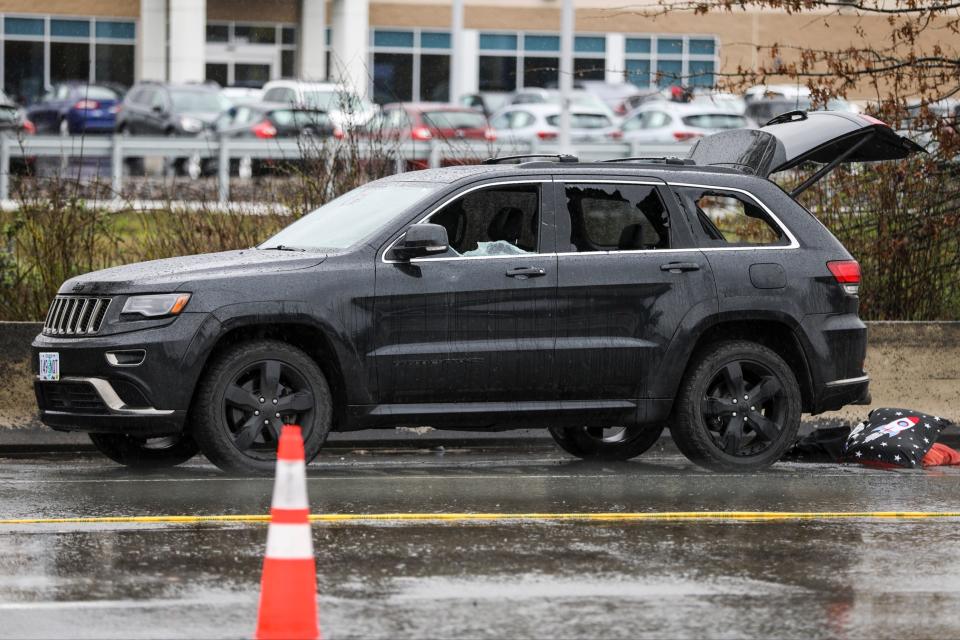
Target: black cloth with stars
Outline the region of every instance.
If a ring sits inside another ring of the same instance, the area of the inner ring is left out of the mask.
[[[867,421],[860,423],[853,428],[843,448],[841,461],[871,464],[891,465],[909,468],[921,467],[924,457],[936,441],[941,431],[952,423],[943,417],[928,415],[914,410],[895,408],[878,408],[869,413]]]

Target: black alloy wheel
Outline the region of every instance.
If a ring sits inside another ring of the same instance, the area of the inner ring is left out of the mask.
[[[698,465],[717,471],[748,471],[762,469],[776,462],[793,442],[799,427],[802,403],[800,388],[795,373],[781,356],[766,346],[753,342],[737,340],[717,343],[694,355],[677,396],[670,433],[681,452]]]
[[[331,427],[332,413],[332,398],[323,372],[314,360],[301,349],[276,340],[260,339],[235,345],[218,354],[202,378],[190,414],[190,425],[195,439],[208,459],[223,470],[242,473],[269,474],[275,470],[278,441],[284,424],[295,424],[301,427],[307,462],[317,455]]]
[[[313,423],[314,397],[312,391],[303,374],[291,365],[279,360],[263,360],[245,367],[225,389],[223,403],[224,417],[233,438],[233,444],[239,451],[258,456],[274,457],[283,423],[301,425],[305,439]]]

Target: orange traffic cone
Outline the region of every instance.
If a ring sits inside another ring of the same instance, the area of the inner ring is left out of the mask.
[[[320,638],[317,616],[316,595],[316,569],[309,521],[303,439],[300,426],[284,425],[280,438],[265,561],[263,567],[260,601],[256,636],[257,640],[311,640]]]

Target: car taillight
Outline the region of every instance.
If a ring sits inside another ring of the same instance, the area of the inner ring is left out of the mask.
[[[695,138],[702,137],[701,133],[690,132],[684,131],[673,131],[673,137],[678,141],[687,141]]]
[[[345,138],[345,133],[343,129],[339,127],[336,127],[333,131],[333,137],[338,140],[341,140]]]
[[[552,140],[557,138],[557,133],[549,131],[538,131],[536,135],[539,139],[544,140]]]
[[[844,290],[848,295],[858,295],[861,281],[861,272],[859,264],[854,260],[828,261],[827,266],[837,282]]]
[[[608,137],[613,140],[618,140],[622,138],[623,134],[621,130],[614,130],[608,133]]]
[[[110,106],[109,112],[113,114],[117,114],[121,112],[123,107],[122,108],[122,104],[116,104],[111,107]]]
[[[419,126],[421,127],[414,127],[411,131],[411,138],[415,140],[424,141],[431,140],[433,136],[430,130],[426,127]]]
[[[99,102],[92,100],[80,100],[73,105],[73,108],[79,110],[90,110],[99,108]]]
[[[277,137],[277,131],[270,121],[266,120],[263,120],[252,127],[252,131],[257,138],[266,139]]]
[[[33,122],[25,118],[23,122],[23,129],[26,133],[31,135],[36,133],[36,128]]]
[[[497,138],[496,132],[492,129],[484,129],[484,139],[490,141],[495,141]]]

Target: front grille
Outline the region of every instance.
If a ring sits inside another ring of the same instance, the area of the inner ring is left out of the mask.
[[[100,329],[112,298],[99,297],[65,296],[59,294],[54,300],[49,310],[44,324],[43,333],[48,335],[65,336],[91,335],[97,333]]]
[[[100,396],[91,384],[86,382],[44,382],[38,384],[38,398],[41,408],[46,410],[93,414],[105,414],[109,413],[108,409]]]

